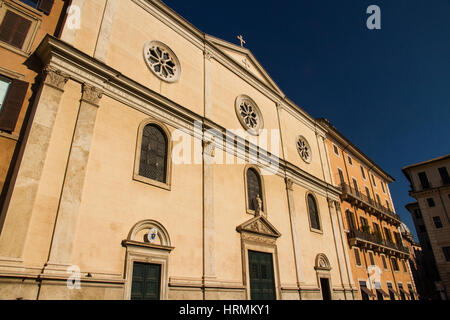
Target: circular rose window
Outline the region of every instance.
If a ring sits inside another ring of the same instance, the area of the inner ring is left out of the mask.
[[[297,139],[297,150],[300,156],[305,162],[310,163],[312,158],[311,149],[309,144],[306,139],[302,136],[299,136]]]
[[[249,97],[244,95],[240,95],[236,100],[235,109],[236,107],[236,113],[241,124],[248,132],[254,135],[258,135],[260,131],[263,127],[263,120],[262,115],[258,107],[254,101]]]
[[[144,57],[147,64],[150,69],[156,76],[164,81],[169,82],[174,82],[178,80],[180,76],[181,70],[180,64],[178,59],[174,53],[169,47],[162,43],[158,41],[149,41],[144,46]]]

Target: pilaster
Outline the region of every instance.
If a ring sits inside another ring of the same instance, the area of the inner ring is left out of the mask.
[[[215,147],[213,141],[203,141],[203,285],[207,286],[209,282],[213,282],[216,278],[215,255],[215,244],[214,211],[214,157]]]
[[[54,234],[51,246],[49,260],[46,265],[45,272],[47,273],[60,272],[66,269],[71,263],[73,248],[74,236],[76,233],[76,228],[79,215],[79,210],[86,174],[98,106],[102,93],[98,88],[83,83],[83,90],[80,102],[79,111],[67,166],[55,227]]]
[[[291,227],[292,240],[293,246],[297,280],[297,286],[300,287],[304,283],[304,279],[301,268],[301,256],[298,236],[296,231],[299,230],[297,226],[297,221],[295,209],[295,205],[293,187],[293,180],[285,178],[285,180],[287,193],[289,214]]]
[[[45,162],[47,157],[48,149],[54,126],[56,117],[64,91],[64,87],[69,78],[68,75],[51,66],[47,66],[43,71],[44,81],[36,98],[34,107],[35,113],[28,135],[24,149],[22,158],[8,208],[6,210],[6,215],[0,238],[0,261],[8,261],[13,264],[20,265],[22,262],[23,252],[27,234],[32,215]]]

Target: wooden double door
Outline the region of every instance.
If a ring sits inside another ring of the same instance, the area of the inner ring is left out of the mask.
[[[254,251],[248,251],[249,264],[250,282],[250,292],[251,300],[276,300],[275,282],[273,262],[273,258],[272,254]]]

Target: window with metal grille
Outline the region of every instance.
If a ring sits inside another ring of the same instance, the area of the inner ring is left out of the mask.
[[[307,198],[308,203],[308,207],[310,219],[311,227],[314,229],[320,230],[320,223],[318,210],[316,201],[314,197],[310,194],[309,194]]]
[[[143,128],[140,162],[139,171],[139,175],[161,182],[166,183],[166,172],[168,144],[166,135],[164,133],[157,125],[149,124]]]
[[[257,206],[257,196],[258,194],[262,202],[261,206],[261,210],[264,211],[263,198],[261,181],[260,177],[258,173],[255,169],[251,168],[250,167],[247,171],[247,175],[248,209],[251,210],[256,210]]]

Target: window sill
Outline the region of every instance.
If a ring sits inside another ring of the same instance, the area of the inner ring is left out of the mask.
[[[163,189],[169,191],[171,191],[171,185],[169,184],[158,181],[148,178],[135,174],[133,176],[133,180],[150,185]]]
[[[321,230],[310,227],[310,230],[311,232],[323,235],[323,231]]]
[[[5,42],[1,41],[0,42],[0,47],[1,47],[12,52],[22,56],[26,58],[28,58],[30,55],[31,54],[24,51],[23,50],[13,46]]]
[[[2,137],[16,141],[18,141],[19,137],[19,135],[15,133],[10,133],[0,130],[0,137]]]

